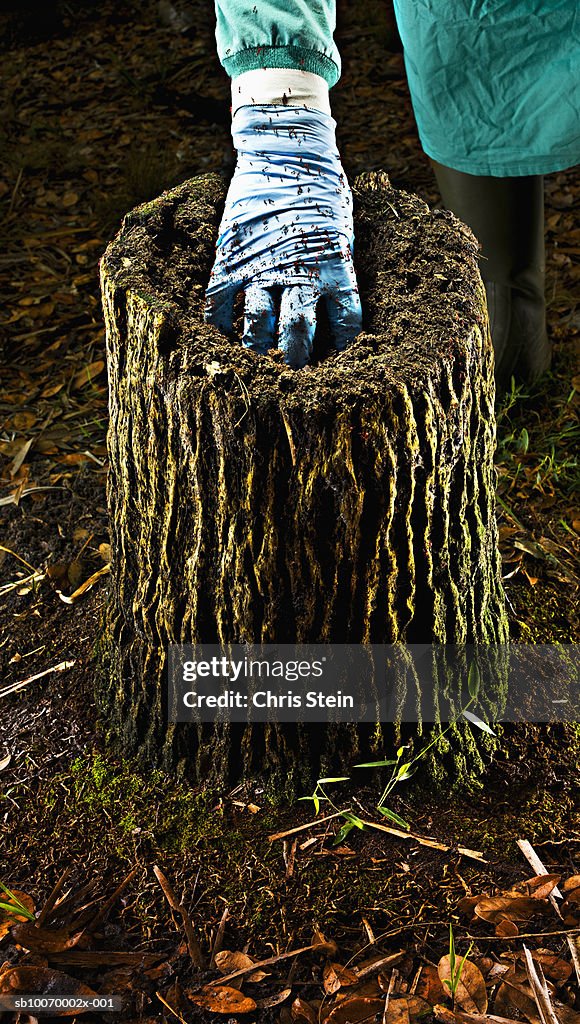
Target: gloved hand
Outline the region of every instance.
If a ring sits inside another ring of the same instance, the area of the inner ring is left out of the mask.
[[[262,354],[278,343],[288,364],[296,369],[305,366],[310,359],[316,325],[316,309],[319,298],[325,299],[333,343],[338,350],[343,350],[362,328],[362,312],[352,260],[353,241],[352,196],[336,147],[334,119],[323,112],[305,107],[273,104],[261,106],[245,105],[238,108],[232,120],[232,134],[237,156],[236,170],[230,185],[218,238],[216,258],[206,293],[205,319],[227,334],[231,332],[235,294],[242,288],[245,294],[244,346]]]

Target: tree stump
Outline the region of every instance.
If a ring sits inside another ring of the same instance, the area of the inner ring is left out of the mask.
[[[485,296],[477,265],[477,244],[471,232],[448,212],[432,211],[417,197],[392,189],[385,174],[372,172],[355,181],[355,260],[365,319],[363,332],[344,353],[324,352],[324,338],[317,340],[317,361],[298,372],[285,366],[278,352],[258,356],[203,322],[203,305],[226,189],[218,175],[199,176],[130,213],[102,259],[101,270],[110,387],[109,480],[113,568],[106,636],[108,668],[99,685],[99,703],[111,735],[127,751],[142,750],[167,766],[179,763],[193,774],[227,773],[227,764],[241,755],[246,770],[282,764],[296,752],[297,729],[267,726],[258,739],[255,728],[204,733],[191,726],[167,726],[164,712],[166,652],[168,643],[504,643],[507,633],[494,507],[494,382]],[[348,730],[352,749],[361,745],[354,726]]]

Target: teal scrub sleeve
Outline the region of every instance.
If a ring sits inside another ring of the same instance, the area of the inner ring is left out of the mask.
[[[394,0],[398,26],[403,44],[407,76],[419,134],[424,151],[440,164],[472,175],[511,176],[544,174],[568,168],[580,162],[580,5],[578,0]]]
[[[217,49],[220,61],[230,77],[234,78],[247,71],[268,68],[291,68],[309,72],[322,76],[331,88],[340,77],[341,66],[339,53],[333,38],[336,22],[336,0],[285,0],[281,3],[268,0],[215,0]]]

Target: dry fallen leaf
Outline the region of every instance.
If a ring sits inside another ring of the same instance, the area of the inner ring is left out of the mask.
[[[34,922],[27,921],[14,925],[11,931],[11,935],[15,942],[24,948],[33,952],[43,953],[60,952],[76,947],[79,943],[83,934],[82,930],[72,935],[68,929],[48,929],[37,926]]]
[[[383,991],[387,990],[382,988],[380,979],[386,977],[380,974],[376,977],[359,983],[355,986],[342,988],[335,996],[335,1003],[353,998],[353,996],[362,997],[381,998]]]
[[[252,967],[255,961],[246,954],[239,952],[234,952],[225,950],[216,954],[215,959],[216,968],[224,975],[229,974],[239,970],[244,970],[249,967]],[[270,975],[266,972],[258,969],[242,977],[236,983],[236,980],[232,981],[232,987],[240,988],[244,981],[254,983],[258,983]]]
[[[417,1024],[426,1017],[430,1017],[432,1010],[427,1001],[418,995],[407,995],[402,995],[391,996],[388,1001],[387,1024],[399,1024],[400,1014],[399,1005],[403,1008],[404,1001],[406,1005],[406,1010],[405,1015],[412,1024]]]
[[[77,980],[62,972],[42,967],[32,966],[10,967],[0,973],[0,994],[5,995],[31,994],[36,995],[52,994],[61,997],[97,997],[97,992]],[[87,1011],[81,1008],[75,1007],[68,1009],[59,1008],[59,1016],[74,1016]]]
[[[7,934],[16,922],[23,922],[27,920],[26,916],[3,910],[0,910],[0,940]],[[12,890],[13,895],[30,913],[34,912],[35,906],[32,898],[25,893],[18,890]],[[14,905],[14,900],[3,891],[0,895],[0,901],[8,905]]]
[[[338,991],[343,987],[351,986],[357,984],[359,980],[358,976],[355,971],[345,967],[337,963],[329,963],[324,967],[323,974],[323,981],[324,989],[327,994],[333,994]]]
[[[476,965],[463,957],[456,957],[456,971],[461,970],[460,979],[455,991],[454,1000],[460,1007],[470,1013],[485,1013],[488,1005],[486,986],[482,973]],[[445,955],[440,960],[438,966],[438,974],[442,984],[450,993],[450,989],[446,982],[452,983],[451,963],[449,955]]]
[[[323,1019],[323,1024],[360,1024],[360,1022],[372,1020],[374,1015],[383,1010],[385,1002],[384,998],[355,997],[344,1000],[334,1007],[330,1011]]]
[[[37,423],[37,415],[30,411],[23,411],[15,414],[8,418],[4,424],[4,429],[12,431],[27,431]]]
[[[338,947],[334,940],[327,940],[319,929],[315,927],[313,934],[312,943],[313,947],[316,947],[316,951],[320,953],[325,953],[330,957],[336,956],[338,952]]]
[[[542,906],[542,902],[533,897],[519,896],[499,896],[495,897],[485,897],[479,900],[474,909],[477,916],[491,923],[496,923],[499,919],[507,918],[513,921],[525,921],[537,913],[545,912],[547,908]]]
[[[72,388],[76,389],[81,387],[93,380],[103,371],[105,364],[103,360],[97,360],[85,367],[78,373],[74,376],[72,383]]]
[[[254,984],[259,983],[271,975],[267,972],[259,969],[247,975],[246,978],[247,981]]]
[[[509,1016],[514,1007],[521,1012],[531,1024],[542,1024],[525,972],[510,972],[499,987],[494,1000],[494,1012],[504,1016]]]
[[[256,1000],[256,1007],[259,1009],[269,1009],[278,1005],[288,999],[292,992],[292,988],[287,988],[278,993],[264,999]]]
[[[55,383],[50,385],[43,390],[40,397],[47,398],[55,396],[65,386],[66,382],[64,380],[59,383]]]
[[[290,1012],[292,1021],[298,1024],[318,1024],[318,1015],[315,1009],[304,999],[297,997],[292,1003]]]
[[[565,984],[569,979],[573,970],[572,964],[563,960],[556,955],[548,952],[532,951],[532,959],[540,963],[546,977],[559,986]],[[522,958],[523,954],[518,954]]]
[[[565,890],[565,895],[564,904],[576,903],[580,903],[580,884],[575,888]]]
[[[531,896],[535,899],[546,899],[561,880],[561,875],[557,874],[544,874],[535,876],[515,885],[506,895],[514,895],[518,896],[520,893],[526,896]]]
[[[481,901],[481,895],[470,895],[462,898],[457,905],[459,911],[468,916],[472,916],[476,905]]]
[[[416,995],[403,994],[401,995],[391,996],[389,1000],[387,1014],[387,1024],[417,1024],[421,1019],[430,1015],[432,1010],[430,1004],[422,998]]]
[[[437,1005],[432,1009],[437,1020],[444,1024],[520,1024],[522,1023],[511,1018],[507,1018],[493,1014],[474,1014],[458,1011],[453,1011],[447,1007],[442,1005]]]
[[[443,987],[437,969],[434,965],[428,964],[422,966],[420,972],[415,988],[415,995],[423,998],[432,1006],[441,1002],[448,997],[449,993],[448,989]]]
[[[564,890],[565,894],[564,898],[565,902],[577,903],[580,902],[580,885],[575,886],[577,887],[572,888],[568,888]]]
[[[558,1002],[555,1007],[559,1024],[580,1024],[580,1013],[577,1011],[566,1005]]]
[[[491,956],[481,956],[474,960],[474,961],[479,969],[486,980],[488,979],[490,970],[495,966],[496,962]]]
[[[256,1002],[252,999],[233,987],[213,985],[195,993],[187,992],[188,999],[196,1005],[215,1013],[224,1014],[243,1014],[251,1012],[256,1009]]]
[[[496,935],[504,938],[519,936],[519,929],[516,923],[505,917],[499,917],[496,922],[495,929]]]
[[[67,465],[82,465],[88,462],[92,462],[91,456],[84,452],[75,452],[77,453],[59,454],[57,460],[59,463],[63,463]]]
[[[20,446],[9,469],[9,473],[11,477],[15,477],[23,463],[30,449],[34,442],[34,438],[31,438]]]
[[[224,975],[253,965],[254,960],[245,953],[226,950],[222,950],[215,955],[215,964],[220,973]]]

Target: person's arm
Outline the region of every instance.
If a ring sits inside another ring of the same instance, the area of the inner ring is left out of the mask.
[[[245,297],[244,345],[263,355],[278,342],[288,364],[299,369],[311,358],[319,301],[325,301],[334,345],[340,351],[361,331],[362,314],[352,259],[353,244],[352,197],[336,146],[334,121],[330,114],[328,89],[340,76],[340,60],[332,37],[335,21],[334,0],[281,0],[277,3],[216,0],[218,53],[232,80],[232,134],[238,159],[226,201],[217,244],[216,259],[206,294],[206,321],[231,334],[235,295],[243,290]]]
[[[216,38],[219,59],[230,77],[234,78],[248,71],[289,68],[312,73],[322,77],[330,88],[340,78],[340,57],[333,38],[336,22],[335,0],[285,0],[281,3],[268,0],[215,0],[216,16]]]

